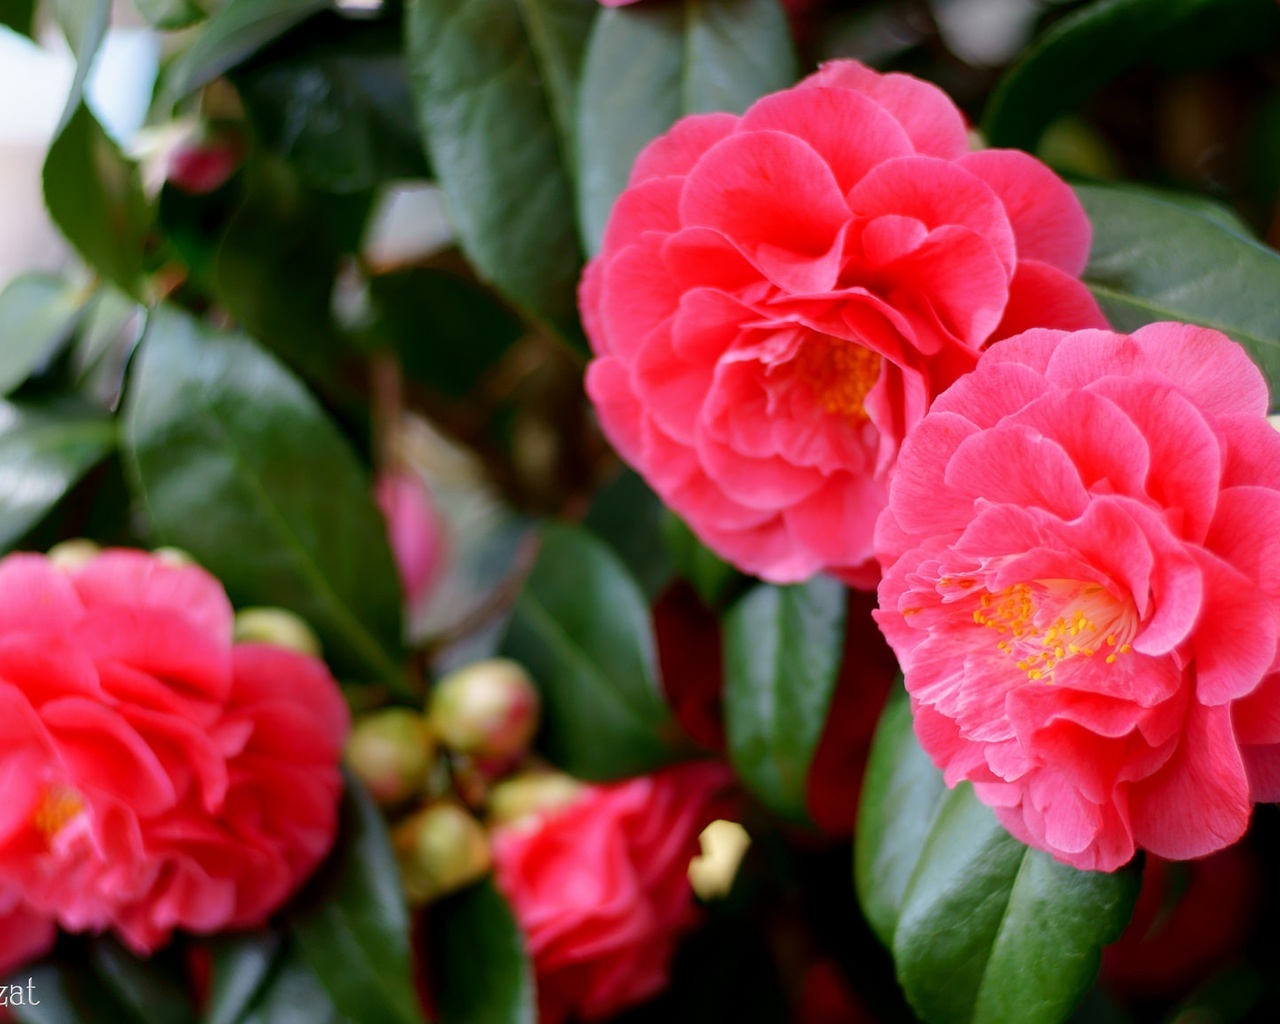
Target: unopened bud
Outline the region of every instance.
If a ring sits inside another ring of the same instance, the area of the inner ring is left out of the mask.
[[[239,136],[223,127],[202,125],[186,138],[178,142],[169,154],[165,177],[172,185],[191,195],[203,195],[215,191],[228,181],[242,163],[245,147]]]
[[[243,609],[236,614],[234,624],[234,640],[240,643],[266,643],[316,657],[321,656],[322,648],[319,639],[308,623],[295,614],[285,609],[273,607],[253,607]]]
[[[364,784],[377,803],[387,807],[398,805],[419,794],[425,786],[435,753],[434,743],[426,722],[419,714],[404,708],[387,708],[362,717],[355,722],[347,745],[346,758],[351,769]]]
[[[82,538],[78,538],[61,542],[50,549],[47,553],[47,559],[56,568],[68,572],[80,569],[98,557],[102,549],[96,542]]]
[[[490,791],[488,801],[490,825],[495,826],[507,825],[525,818],[553,812],[574,802],[585,789],[583,784],[567,774],[553,771],[542,771],[513,776],[499,783]]]
[[[538,727],[539,699],[537,691],[524,669],[514,662],[504,659],[489,659],[450,673],[435,686],[430,699],[430,718],[441,741],[453,750],[480,758],[514,758],[524,752]]]
[[[174,568],[186,568],[195,566],[199,564],[191,554],[183,549],[170,546],[153,549],[152,556],[164,565]]]
[[[441,803],[427,807],[403,822],[394,830],[393,841],[401,868],[404,887],[410,903],[418,905],[432,901],[477,881],[491,870],[492,858],[487,832],[473,816],[455,804]]]

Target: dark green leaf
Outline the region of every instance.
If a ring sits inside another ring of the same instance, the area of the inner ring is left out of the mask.
[[[43,171],[43,188],[46,205],[54,222],[92,268],[135,298],[141,298],[143,291],[143,253],[152,215],[144,195],[136,166],[127,160],[82,102],[77,107],[47,153]]]
[[[67,98],[56,134],[65,130],[73,115],[82,104],[85,87],[97,53],[105,37],[110,21],[112,0],[53,0],[52,11],[68,40],[76,65],[71,88]]]
[[[280,958],[281,946],[280,936],[273,931],[216,938],[212,943],[212,986],[202,1024],[240,1024],[248,1008],[265,986],[274,966]]]
[[[600,9],[599,0],[516,0],[530,43],[542,72],[552,117],[561,142],[565,168],[571,175],[575,172],[576,120],[579,80],[587,42],[593,22]]]
[[[67,405],[0,402],[0,477],[22,484],[0,488],[0,549],[7,549],[37,523],[89,469],[106,456],[115,443],[115,424],[99,413]]]
[[[806,787],[810,765],[824,727],[842,658],[844,641],[846,592],[844,586],[832,578],[820,576],[803,585],[784,587],[760,585],[739,601],[725,618],[725,721],[730,757],[738,775],[759,799],[777,813],[796,821],[806,821]]]
[[[0,0],[0,25],[9,28],[22,35],[31,36],[36,4],[36,0]]]
[[[540,555],[517,603],[504,646],[505,652],[528,667],[543,692],[545,741],[552,761],[572,774],[591,779],[617,778],[650,771],[680,757],[672,742],[675,732],[657,683],[652,628],[643,593],[616,555],[584,530],[550,523],[543,528]]]
[[[890,703],[879,726],[866,781],[856,840],[858,891],[869,919],[881,935],[889,933],[899,981],[918,1014],[929,1024],[1059,1024],[1093,983],[1103,945],[1118,938],[1131,915],[1141,876],[1131,867],[1112,874],[1078,871],[1012,839],[966,782],[939,797],[939,772],[929,776],[913,734],[905,695]]]
[[[651,600],[671,581],[675,569],[670,550],[664,536],[669,513],[640,476],[629,469],[622,469],[612,480],[597,491],[584,522],[585,526],[606,542],[621,559]]]
[[[205,9],[193,0],[133,0],[135,6],[140,14],[154,27],[164,30],[175,30],[187,27],[200,21],[207,15]]]
[[[422,129],[438,179],[446,195],[462,246],[480,274],[516,305],[576,337],[576,287],[581,261],[574,225],[568,154],[552,113],[551,89],[572,73],[543,63],[552,51],[535,48],[517,0],[410,0],[407,9],[409,66]],[[545,0],[530,0],[532,10],[552,10]]]
[[[370,332],[375,342],[399,353],[406,376],[454,400],[468,396],[524,332],[523,323],[481,287],[452,273],[432,268],[414,268],[374,277],[369,284],[374,317]]]
[[[1280,395],[1280,306],[1273,300],[1280,286],[1280,254],[1243,234],[1240,226],[1204,204],[1173,201],[1167,196],[1128,187],[1081,186],[1076,189],[1094,225],[1093,249],[1084,278],[1115,329],[1128,332],[1150,322],[1170,320],[1194,323],[1222,330],[1244,345],[1267,377],[1273,394]]]
[[[246,337],[216,334],[181,312],[163,306],[153,316],[129,389],[125,420],[125,450],[135,489],[158,538],[185,549],[220,578],[237,604],[286,606],[308,620],[319,632],[337,670],[400,685],[400,591],[383,521],[372,499],[370,481],[347,443],[296,378]]]
[[[235,1019],[235,1024],[354,1024],[339,1012],[329,994],[294,943],[288,943],[278,960],[274,970],[251,1007],[244,1015]],[[392,1024],[393,1018],[387,1018],[387,1024]]]
[[[180,985],[154,962],[140,960],[111,937],[95,940],[91,947],[90,959],[94,969],[121,1002],[149,1024],[183,1024],[195,1021],[195,1011],[189,998]]]
[[[578,118],[578,205],[583,237],[590,252],[597,250],[612,204],[625,185],[635,158],[643,147],[685,114],[718,111],[739,113],[764,94],[793,85],[798,71],[787,20],[776,0],[681,0],[665,4],[646,4],[602,11],[595,24],[584,63]]]
[[[69,336],[88,296],[82,290],[63,279],[49,274],[31,273],[12,279],[0,294],[0,395],[7,395],[27,379]]]
[[[487,879],[433,906],[430,913],[431,940],[428,947],[434,952],[433,976],[436,980],[440,1024],[535,1024],[537,1017],[533,974],[521,934],[508,905]]]
[[[22,1024],[144,1024],[148,1018],[140,1017],[118,1000],[111,990],[95,972],[86,966],[75,967],[45,962],[23,971],[23,977],[13,979],[15,983],[24,982],[23,1004],[10,999],[9,1010]],[[29,993],[35,1000],[27,1000]]]
[[[344,193],[368,190],[391,178],[424,178],[428,173],[408,84],[398,22],[383,20],[361,23],[328,16],[315,18],[232,75],[257,134],[267,148],[290,162],[312,184],[329,191]]]
[[[1265,46],[1280,33],[1280,11],[1272,0],[1099,0],[1062,19],[1029,49],[1019,62],[1004,76],[990,98],[982,127],[993,146],[1033,149],[1045,128],[1056,118],[1077,108],[1092,94],[1126,70],[1154,57],[1164,60],[1184,48],[1200,62],[1210,62],[1234,51]]]
[[[663,531],[666,545],[676,565],[677,573],[692,583],[704,603],[710,608],[718,608],[746,579],[735,568],[722,560],[702,543],[683,521],[668,510],[663,518]]]
[[[338,1010],[354,1024],[412,1024],[423,1021],[412,979],[408,914],[400,882],[400,875],[380,811],[358,783],[348,776],[337,849],[308,890],[292,919],[292,933],[304,958],[328,992]]]
[[[312,15],[332,6],[331,0],[229,0],[203,27],[192,46],[172,67],[166,85],[166,94],[174,100],[224,74]]]

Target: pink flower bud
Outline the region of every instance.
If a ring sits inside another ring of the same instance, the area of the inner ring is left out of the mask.
[[[427,724],[421,715],[404,708],[388,708],[363,717],[355,723],[346,751],[347,763],[381,806],[395,806],[419,794],[424,787],[435,753],[435,745]]]
[[[168,182],[180,190],[192,195],[204,195],[215,191],[224,185],[240,166],[244,153],[243,142],[235,135],[225,130],[217,130],[204,126],[175,146],[169,155],[165,177]]]
[[[475,882],[490,871],[492,858],[487,832],[473,816],[456,804],[440,803],[425,808],[400,824],[392,836],[401,869],[405,891],[411,904],[419,905],[432,901]]]
[[[430,699],[430,718],[440,740],[452,750],[485,759],[515,758],[524,752],[538,727],[540,702],[537,691],[525,670],[519,665],[507,659],[489,659],[450,673],[435,686]]]
[[[244,608],[236,614],[234,622],[234,640],[241,643],[266,643],[316,657],[321,656],[322,650],[319,639],[308,623],[295,614],[282,608],[268,607]]]
[[[553,812],[572,803],[586,790],[584,784],[564,773],[555,771],[536,771],[513,776],[497,784],[489,794],[489,821],[492,826],[506,825],[520,820]]]
[[[443,525],[423,480],[411,473],[386,473],[377,480],[375,496],[387,522],[390,544],[397,564],[406,603],[410,608],[416,607],[430,592],[439,577],[443,563],[444,545]]]

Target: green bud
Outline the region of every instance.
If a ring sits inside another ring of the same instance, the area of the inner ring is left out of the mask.
[[[426,807],[397,826],[393,834],[393,842],[401,868],[404,887],[410,903],[416,905],[427,903],[460,889],[482,878],[491,868],[492,858],[487,832],[472,815],[456,804],[440,803]]]
[[[322,650],[320,640],[307,622],[288,610],[274,607],[253,607],[243,609],[236,614],[234,625],[234,638],[236,642],[253,642],[270,644],[317,657],[321,656]]]
[[[96,559],[103,549],[95,542],[82,537],[61,542],[49,549],[46,557],[55,568],[65,571],[76,571]]]
[[[452,672],[437,683],[430,697],[429,716],[440,740],[452,750],[484,759],[508,759],[518,757],[524,753],[538,727],[540,702],[537,691],[525,670],[515,662],[505,659],[489,659]]]
[[[166,546],[154,549],[151,554],[164,565],[177,568],[186,568],[200,565],[195,558],[184,549]]]
[[[346,760],[351,769],[381,806],[394,807],[418,795],[424,790],[435,755],[435,745],[428,726],[422,716],[408,709],[388,708],[361,717],[355,722],[347,745]]]
[[[554,771],[536,771],[513,776],[492,787],[488,800],[490,826],[506,825],[530,816],[552,812],[573,802],[583,791],[585,785],[565,773]]]

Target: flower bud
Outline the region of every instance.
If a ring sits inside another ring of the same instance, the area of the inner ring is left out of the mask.
[[[83,538],[79,538],[60,542],[49,549],[46,556],[52,565],[63,571],[76,571],[97,558],[102,549],[96,542]]]
[[[195,566],[199,564],[189,552],[179,547],[165,546],[152,550],[152,556],[160,563],[173,568],[186,568]]]
[[[308,623],[290,611],[274,607],[252,607],[243,609],[236,614],[234,624],[234,640],[241,643],[266,643],[316,657],[321,656],[322,648],[319,639]]]
[[[191,195],[204,195],[215,191],[227,182],[239,167],[244,155],[243,140],[227,129],[205,125],[197,128],[186,138],[178,142],[169,153],[165,175],[167,181],[180,190]]]
[[[348,765],[366,787],[377,803],[386,807],[397,805],[417,795],[423,790],[435,755],[434,742],[426,722],[419,714],[404,708],[387,708],[362,717],[355,722],[347,747],[346,756]]]
[[[432,723],[442,742],[453,750],[483,758],[513,758],[524,752],[537,729],[539,714],[539,696],[529,676],[520,665],[505,659],[489,659],[450,673],[435,686],[431,696],[429,710]]]
[[[414,610],[431,594],[443,568],[445,547],[445,527],[423,479],[408,471],[383,474],[376,483],[375,497],[387,523],[389,540],[402,585],[406,605]]]
[[[494,827],[507,825],[525,818],[552,812],[575,801],[585,789],[583,784],[567,774],[555,771],[536,771],[513,776],[497,784],[489,793],[489,824]]]
[[[463,808],[451,803],[439,803],[425,808],[403,822],[394,830],[393,841],[402,872],[403,884],[410,903],[417,905],[429,902],[462,888],[483,877],[491,869],[492,859],[488,836],[481,824]]]

